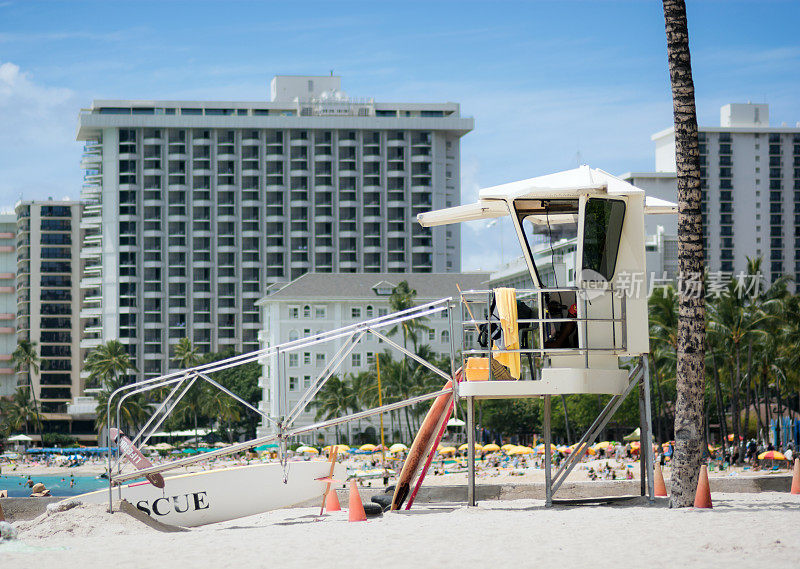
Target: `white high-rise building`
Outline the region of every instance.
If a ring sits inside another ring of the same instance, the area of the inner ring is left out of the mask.
[[[83,295],[84,349],[118,338],[128,347],[137,368],[148,378],[173,369],[171,346],[187,335],[202,352],[258,349],[259,312],[255,304],[269,284],[290,281],[307,272],[456,272],[460,270],[460,231],[458,227],[426,229],[413,222],[417,213],[460,203],[460,137],[473,129],[473,119],[460,117],[458,103],[384,103],[347,97],[340,89],[340,77],[276,77],[271,81],[272,101],[243,102],[98,100],[80,114],[77,140],[86,141],[84,201],[88,201],[83,222],[86,234],[82,255],[86,264]]]
[[[783,275],[792,276],[797,283],[800,278],[800,123],[794,126],[770,126],[768,104],[728,104],[721,108],[720,127],[699,127],[703,206],[707,266],[709,270],[737,273],[746,269],[746,258],[763,257],[762,270],[767,280],[771,281]],[[653,135],[655,143],[655,173],[629,173],[622,177],[643,189],[649,194],[676,201],[674,128],[670,128]],[[657,220],[660,225],[668,222],[667,233],[676,232],[677,219],[671,221]]]

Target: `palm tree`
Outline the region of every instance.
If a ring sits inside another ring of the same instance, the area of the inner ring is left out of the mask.
[[[124,345],[117,340],[110,340],[92,350],[87,357],[85,364],[84,369],[89,372],[89,379],[98,386],[108,382],[116,383],[117,378],[123,377],[130,371],[137,372],[136,368],[132,363],[129,355]]]
[[[38,410],[38,405],[36,401],[36,395],[30,373],[39,374],[39,363],[40,359],[37,353],[36,346],[36,342],[32,342],[28,340],[22,339],[19,340],[16,348],[12,354],[12,358],[15,372],[19,373],[23,371],[26,372],[27,380],[24,384],[30,388],[29,397],[32,401],[35,418],[34,424],[41,438],[42,425]],[[27,420],[25,423],[27,429]]]
[[[87,357],[84,368],[89,374],[88,386],[99,387],[96,426],[99,431],[107,425],[108,401],[115,390],[127,384],[127,372],[136,370],[125,347],[117,340],[110,340],[91,351]],[[127,398],[120,410],[120,421],[132,431],[146,416],[146,403],[141,394]]]
[[[134,432],[138,426],[145,422],[150,415],[149,404],[143,394],[136,394],[125,399],[119,409],[120,417],[120,423],[119,428],[130,434]],[[96,427],[99,432],[108,425],[108,402],[113,392],[127,384],[124,376],[110,378],[102,382],[102,388],[97,394],[96,421]],[[112,406],[111,424],[116,424],[116,407]],[[119,395],[114,401],[120,403]]]
[[[316,420],[323,419],[328,420],[336,418],[348,413],[354,406],[354,396],[353,391],[347,380],[343,380],[335,375],[329,378],[314,400],[317,407]],[[335,432],[336,443],[340,442],[339,435],[338,425],[334,426]],[[350,444],[350,424],[348,421],[347,426],[347,443]]]
[[[234,430],[234,423],[238,422],[241,418],[241,410],[239,402],[234,399],[222,391],[206,383],[204,383],[199,395],[199,406],[205,416],[215,418],[222,429],[227,424],[228,442],[233,442]]]
[[[407,343],[410,338],[416,351],[420,332],[427,331],[431,329],[423,323],[427,320],[426,316],[410,320],[406,320],[395,326],[389,331],[389,335],[393,335],[402,330],[403,338],[403,344],[407,349]],[[397,312],[409,309],[415,306],[414,299],[418,293],[415,289],[411,289],[407,281],[404,280],[398,285],[393,290],[389,300],[390,304],[390,308],[392,312]]]
[[[678,228],[678,253],[680,274],[685,278],[703,273],[704,257],[698,132],[689,45],[685,0],[663,0],[668,59],[674,112],[675,144],[679,213]],[[672,472],[670,503],[672,507],[687,507],[692,505],[702,457],[702,447],[704,438],[703,413],[705,378],[705,318],[703,286],[700,282],[700,294],[693,294],[685,288],[679,294],[679,310],[677,360],[677,392],[675,430],[676,441]]]
[[[175,345],[173,361],[177,363],[180,368],[184,369],[196,366],[200,361],[200,356],[198,350],[193,345],[190,339],[186,337],[184,337]]]
[[[40,425],[41,420],[35,400],[31,397],[30,386],[26,385],[18,387],[10,399],[0,399],[0,413],[3,417],[3,431],[9,434],[14,431],[19,431],[24,429],[27,434],[29,424]]]

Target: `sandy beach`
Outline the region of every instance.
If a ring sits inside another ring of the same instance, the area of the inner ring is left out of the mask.
[[[146,526],[125,513],[107,514],[101,506],[84,506],[18,524],[21,539],[0,545],[0,557],[4,568],[80,568],[113,565],[116,569],[149,567],[202,567],[227,568],[279,566],[283,568],[434,567],[524,567],[589,566],[594,568],[647,567],[796,567],[800,552],[800,496],[770,492],[755,494],[715,494],[713,510],[670,510],[663,499],[651,505],[638,499],[631,505],[544,508],[543,502],[535,500],[487,501],[476,507],[423,505],[407,513],[392,513],[364,522],[348,523],[345,511],[318,518],[316,509],[285,509],[177,533],[164,533]]]

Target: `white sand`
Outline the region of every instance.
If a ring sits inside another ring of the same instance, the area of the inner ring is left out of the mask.
[[[656,505],[556,507],[546,510],[540,500],[487,501],[474,508],[436,509],[424,506],[408,514],[388,514],[368,522],[348,523],[344,512],[318,519],[314,509],[279,510],[238,520],[197,528],[185,533],[159,533],[122,514],[107,517],[101,526],[44,539],[34,537],[48,532],[30,527],[22,532],[23,547],[0,545],[0,567],[7,568],[85,568],[107,566],[115,569],[153,567],[233,568],[268,567],[287,568],[438,567],[479,568],[582,566],[599,568],[716,567],[797,567],[800,554],[800,497],[783,493],[715,494],[713,510],[669,510],[662,501]],[[76,516],[74,524],[84,523]]]

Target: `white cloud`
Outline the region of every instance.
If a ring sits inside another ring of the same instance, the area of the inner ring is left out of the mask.
[[[81,146],[74,141],[74,129],[78,111],[80,107],[75,93],[69,89],[39,84],[16,64],[9,62],[0,62],[0,168],[0,203],[6,205],[22,197],[26,199],[38,199],[51,195],[60,197],[66,194],[75,197],[79,195],[80,171],[78,165]]]

